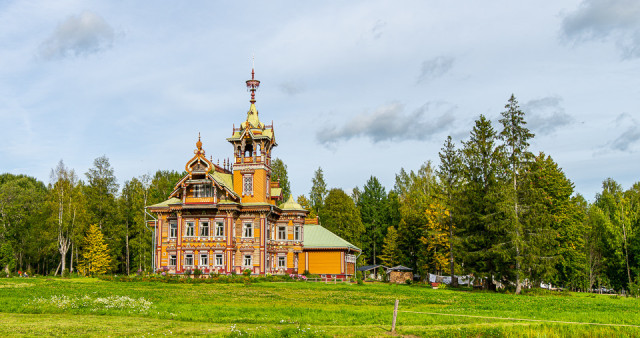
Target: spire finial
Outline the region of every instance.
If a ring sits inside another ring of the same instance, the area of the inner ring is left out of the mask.
[[[255,58],[253,55],[252,59],[252,63],[251,80],[247,80],[246,83],[247,87],[251,92],[251,99],[250,101],[253,105],[255,102],[255,93],[256,89],[260,86],[260,81],[255,79]]]
[[[202,150],[202,145],[200,133],[199,131],[198,136],[198,140],[196,144],[198,151]]]

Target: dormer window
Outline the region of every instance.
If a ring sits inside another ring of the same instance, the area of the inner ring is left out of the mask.
[[[213,197],[213,187],[209,184],[195,184],[192,189],[193,191],[193,197]]]

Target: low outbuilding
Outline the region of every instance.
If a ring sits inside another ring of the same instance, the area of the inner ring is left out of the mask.
[[[412,269],[401,265],[399,265],[386,270],[389,275],[389,281],[392,283],[404,283],[408,280],[413,281],[413,274]]]

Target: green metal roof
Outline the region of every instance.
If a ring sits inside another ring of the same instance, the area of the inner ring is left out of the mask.
[[[294,195],[290,195],[288,200],[280,205],[279,208],[283,210],[290,210],[303,211],[307,211],[301,205],[294,201],[293,196]]]
[[[237,197],[240,197],[235,192],[233,188],[233,178],[232,174],[227,174],[214,171],[211,175],[216,182],[224,187]]]
[[[152,208],[167,207],[172,204],[180,204],[182,203],[181,199],[177,198],[174,197],[162,202],[149,206],[148,207]]]
[[[361,249],[352,244],[320,225],[314,225],[306,224],[304,227],[304,248],[322,248],[351,249],[357,251],[361,251]]]
[[[271,188],[271,196],[281,196],[282,190],[282,188]]]

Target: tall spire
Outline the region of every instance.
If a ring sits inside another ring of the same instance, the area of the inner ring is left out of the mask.
[[[260,83],[260,81],[255,79],[254,62],[254,56],[252,59],[252,66],[251,79],[246,81],[247,88],[251,91],[251,98],[250,102],[253,104],[256,102],[255,97],[255,92],[258,87],[259,87]]]

